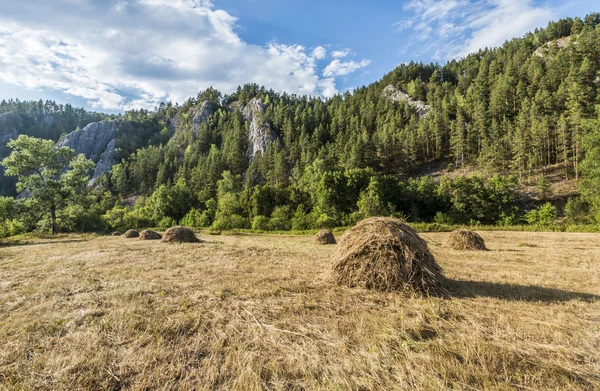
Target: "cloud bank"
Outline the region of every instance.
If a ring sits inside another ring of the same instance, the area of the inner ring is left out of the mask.
[[[301,45],[270,42],[261,46],[245,42],[236,34],[237,18],[217,8],[209,0],[59,0],[41,3],[33,0],[23,0],[4,6],[0,16],[0,81],[32,89],[48,89],[86,100],[94,109],[119,110],[156,107],[161,101],[182,102],[199,91],[212,86],[224,92],[232,92],[238,86],[252,81],[281,92],[330,97],[337,93],[336,80],[370,64],[368,60],[344,62],[336,51],[328,61],[325,47],[307,48]]]

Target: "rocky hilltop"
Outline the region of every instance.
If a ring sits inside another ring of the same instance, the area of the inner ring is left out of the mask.
[[[201,124],[209,118],[215,111],[215,105],[211,102],[206,100],[199,104],[190,108],[187,114],[189,116],[191,128],[195,136],[197,136]],[[182,124],[181,117],[181,113],[179,112],[170,120],[169,128],[171,135],[174,135],[180,128]]]
[[[96,163],[96,167],[92,177],[92,181],[110,170],[115,163],[115,153],[117,141],[117,133],[120,121],[103,121],[101,122],[91,123],[84,128],[73,132],[64,137],[58,144],[60,146],[66,146],[74,149],[77,154],[83,154],[89,159]]]
[[[431,109],[430,106],[418,100],[414,99],[407,94],[392,85],[388,85],[383,91],[384,96],[389,99],[393,101],[402,101],[406,102],[409,106],[413,108],[416,114],[420,117],[425,117]]]
[[[266,151],[268,144],[272,142],[276,139],[276,135],[271,126],[263,117],[266,107],[262,99],[256,97],[251,100],[248,103],[241,111],[244,116],[249,123],[248,142],[248,155],[252,160],[258,153],[262,154]]]

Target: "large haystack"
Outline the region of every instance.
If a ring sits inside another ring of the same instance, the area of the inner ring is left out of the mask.
[[[162,241],[168,243],[197,243],[201,242],[195,235],[191,229],[185,227],[177,226],[168,229],[164,234]]]
[[[141,235],[140,234],[137,230],[131,229],[132,230],[128,230],[124,235],[124,237],[129,239],[132,238],[137,238]]]
[[[441,292],[443,279],[440,268],[436,262],[425,241],[419,236],[415,230],[400,220],[391,218],[372,218],[362,221],[345,233],[340,240],[333,258],[335,264],[333,272],[335,282],[340,285],[351,287],[356,287],[386,291],[399,290],[432,293]]]
[[[121,236],[121,233],[119,231],[115,231],[110,235],[115,236]]]
[[[337,243],[337,242],[332,232],[329,230],[324,229],[318,232],[314,239],[314,243],[322,245],[333,245]]]
[[[452,232],[449,236],[445,242],[445,247],[447,247],[456,250],[472,250],[487,251],[484,240],[481,236],[474,232],[466,229],[459,229]]]
[[[145,230],[140,233],[140,240],[160,240],[162,239],[162,235],[154,231],[150,230]]]

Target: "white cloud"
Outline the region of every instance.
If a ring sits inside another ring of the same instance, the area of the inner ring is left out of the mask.
[[[312,53],[312,57],[317,60],[321,60],[327,57],[327,53],[326,49],[322,46],[319,46],[315,48]]]
[[[233,92],[238,85],[254,82],[276,90],[291,93],[330,97],[337,93],[336,78],[350,73],[366,65],[368,61],[331,64],[323,71],[316,62],[325,58],[328,52],[321,45],[310,51],[300,45],[286,45],[270,42],[263,46],[247,44],[235,32],[237,19],[226,12],[215,8],[208,0],[141,0],[94,2],[83,0],[74,3],[70,0],[69,7],[52,6],[42,3],[36,8],[34,0],[23,0],[6,6],[0,16],[0,82],[7,83],[26,88],[51,90],[87,100],[95,109],[118,110],[144,107],[152,108],[162,101],[182,102],[210,85],[226,93]],[[46,16],[53,11],[52,18]]]
[[[325,77],[332,78],[343,76],[345,76],[357,70],[365,67],[369,65],[371,61],[365,60],[358,62],[353,61],[343,62],[338,59],[334,60],[324,69],[323,74]]]
[[[481,49],[501,46],[507,40],[521,36],[537,27],[543,27],[556,16],[556,11],[549,7],[536,5],[532,0],[412,0],[403,7],[412,15],[392,26],[399,31],[412,29],[412,37],[424,51],[434,52],[436,59],[446,59],[462,57]]]
[[[347,48],[342,50],[332,52],[332,57],[335,58],[343,58],[347,57],[350,53],[350,49]]]

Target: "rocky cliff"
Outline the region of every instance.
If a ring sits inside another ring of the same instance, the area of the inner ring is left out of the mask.
[[[261,98],[253,98],[241,111],[244,116],[249,123],[248,144],[248,155],[252,160],[258,153],[263,154],[266,150],[267,146],[276,139],[276,135],[268,122],[262,118],[266,108],[266,106]]]
[[[389,85],[384,89],[383,93],[385,97],[391,100],[396,101],[403,101],[413,108],[416,114],[420,117],[425,117],[431,109],[430,106],[420,101],[416,100],[412,98],[407,94],[393,86],[394,85]]]
[[[215,105],[209,101],[205,101],[192,107],[188,110],[187,114],[189,118],[189,123],[192,130],[195,136],[197,136],[200,125],[210,117],[215,111]],[[171,135],[175,134],[182,124],[181,123],[181,113],[179,112],[170,120],[169,128]]]
[[[117,132],[119,125],[119,121],[103,121],[101,122],[91,123],[84,128],[73,132],[69,134],[57,144],[60,146],[66,146],[74,149],[77,154],[83,154],[89,159],[96,163],[96,168],[92,177],[92,181],[110,170],[115,163],[115,152],[117,140]]]

